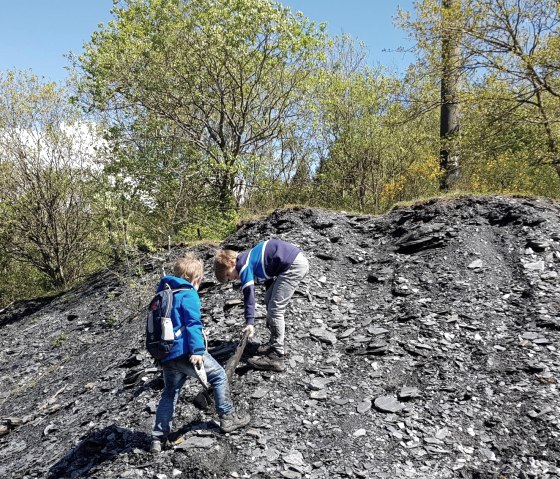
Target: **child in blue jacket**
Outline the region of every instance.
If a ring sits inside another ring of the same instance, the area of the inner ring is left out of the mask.
[[[171,317],[176,338],[172,349],[168,355],[161,361],[165,385],[157,409],[155,422],[152,434],[152,452],[160,452],[172,427],[172,420],[174,409],[182,387],[188,376],[198,378],[194,367],[204,367],[208,381],[213,389],[215,403],[220,419],[220,426],[223,432],[229,432],[249,424],[250,415],[236,413],[230,397],[228,381],[224,369],[206,350],[201,319],[200,300],[197,291],[203,277],[203,262],[191,254],[187,255],[176,262],[174,266],[174,275],[168,275],[162,278],[157,288],[158,292],[168,287],[179,290],[173,296],[173,306]]]
[[[270,338],[268,343],[261,345],[257,350],[257,356],[249,359],[247,364],[262,370],[284,371],[286,367],[284,358],[285,350],[284,342],[285,328],[284,314],[291,298],[300,282],[307,275],[309,268],[309,263],[299,248],[292,244],[278,239],[272,239],[259,243],[251,249],[238,253],[232,250],[221,250],[216,253],[214,265],[214,270],[218,281],[223,282],[230,280],[240,279],[244,298],[244,314],[246,325],[244,331],[249,331],[249,337],[254,336],[255,284],[263,284],[267,287],[264,300],[267,308],[267,326],[270,332]]]

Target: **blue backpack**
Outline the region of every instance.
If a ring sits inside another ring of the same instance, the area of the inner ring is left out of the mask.
[[[173,305],[173,293],[185,290],[188,288],[171,289],[167,284],[166,288],[155,295],[150,302],[148,308],[146,322],[146,348],[153,358],[157,360],[162,360],[171,352],[176,338],[180,336],[184,330],[184,326],[180,328],[177,332],[174,332],[173,324],[171,318],[171,313]]]

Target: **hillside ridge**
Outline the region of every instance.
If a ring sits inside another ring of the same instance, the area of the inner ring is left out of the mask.
[[[396,477],[443,478],[554,477],[560,473],[558,377],[560,326],[560,205],[544,199],[501,197],[465,197],[401,207],[377,217],[306,208],[279,210],[265,218],[245,223],[223,243],[240,251],[270,237],[283,238],[302,247],[310,261],[310,273],[296,292],[286,318],[289,367],[285,374],[258,372],[241,365],[231,386],[235,403],[252,411],[251,427],[226,436],[218,431],[212,412],[199,409],[191,402],[200,389],[194,381],[188,382],[178,403],[175,423],[177,447],[154,457],[147,451],[150,431],[162,385],[161,373],[143,350],[144,309],[160,276],[186,249],[174,248],[169,255],[141,255],[135,261],[98,273],[76,288],[54,298],[14,304],[0,315],[0,476],[4,478],[137,477],[373,478]],[[201,244],[192,249],[205,261],[206,275],[200,291],[203,316],[210,339],[210,349],[221,362],[227,360],[243,326],[240,285],[219,285],[210,273],[213,247]],[[264,308],[257,306],[257,335],[265,339]],[[263,304],[261,290],[256,303]]]

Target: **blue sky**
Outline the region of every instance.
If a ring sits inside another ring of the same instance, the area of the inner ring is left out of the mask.
[[[112,0],[0,0],[0,70],[11,69],[30,69],[49,80],[61,81],[68,75],[64,67],[68,64],[63,55],[69,51],[80,52],[83,44],[98,27],[99,22],[106,23],[111,17]],[[382,64],[394,69],[404,69],[413,57],[402,53],[383,51],[409,46],[405,33],[394,28],[392,21],[398,6],[411,11],[413,0],[286,0],[280,3],[302,12],[312,20],[319,22],[325,21],[330,34],[348,33],[366,42],[370,52],[369,61],[372,65]]]

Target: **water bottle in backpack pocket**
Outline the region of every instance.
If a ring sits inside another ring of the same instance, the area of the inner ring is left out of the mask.
[[[165,317],[161,319],[162,327],[162,339],[165,341],[173,341],[174,339],[173,325],[170,317]]]

